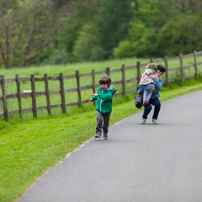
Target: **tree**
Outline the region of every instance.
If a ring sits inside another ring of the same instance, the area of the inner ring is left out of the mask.
[[[118,47],[114,48],[114,52],[113,54],[115,58],[132,57],[136,56],[139,57],[153,57],[158,56],[157,45],[158,32],[160,28],[163,23],[163,19],[158,17],[163,15],[165,9],[163,5],[159,2],[156,0],[136,0],[134,5],[133,3],[132,7],[134,12],[133,17],[130,22],[130,26],[128,32],[127,38],[119,42],[119,43]]]
[[[105,59],[106,59],[113,54],[113,48],[117,46],[118,46],[119,41],[124,40],[122,39],[126,38],[128,32],[129,24],[131,17],[131,1],[129,0],[101,0],[100,2],[99,11],[96,17],[95,18],[95,25],[97,29],[99,45],[105,50]]]
[[[40,0],[31,2],[25,2],[24,4],[20,4],[20,0],[18,6],[12,7],[1,7],[0,10],[1,15],[0,18],[0,59],[2,64],[5,68],[9,68],[13,65],[18,66],[23,66],[27,65],[30,61],[38,56],[49,44],[55,31],[61,27],[62,23],[61,18],[64,14],[63,9],[59,11],[54,8],[53,0]]]
[[[81,21],[85,23],[89,23],[93,21],[95,16],[98,12],[99,8],[99,4],[100,0],[73,0],[72,2],[73,6],[75,9],[74,16],[76,17],[73,19]]]
[[[201,37],[202,30],[202,26],[197,16],[190,15],[192,16],[178,16],[171,20],[164,26],[159,34],[158,43],[158,50],[160,50],[162,56],[165,55],[171,56],[175,56],[179,54],[180,53],[186,54],[194,51],[195,50],[201,50],[202,48],[202,35]]]
[[[153,29],[146,26],[141,21],[137,22],[135,22],[131,23],[131,27],[129,31],[129,34],[128,39],[124,40],[120,42],[118,47],[114,49],[114,56],[115,58],[132,57],[136,56],[137,57],[151,57],[158,56],[157,43],[157,33]]]
[[[200,14],[201,16],[202,10],[202,4],[201,0],[166,0],[167,5],[173,9],[169,9],[173,11],[173,12],[177,12],[176,11],[182,14],[186,15],[195,14],[193,15]]]
[[[97,36],[94,26],[91,24],[85,24],[79,33],[76,41],[75,42],[74,51],[73,49],[73,54],[76,60],[81,61],[89,61],[102,60],[104,56],[104,51],[100,45],[99,47],[98,41],[96,36]]]

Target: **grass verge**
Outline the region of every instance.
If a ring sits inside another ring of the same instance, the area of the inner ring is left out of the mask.
[[[19,120],[13,120],[9,123],[1,120],[0,123],[0,170],[0,202],[10,202],[21,196],[28,186],[31,184],[48,169],[55,165],[59,161],[66,156],[66,154],[72,151],[84,142],[94,136],[96,123],[96,114],[95,107],[87,105],[91,107],[84,107],[83,110],[77,112],[73,111],[69,114],[56,117],[46,117],[37,119]],[[112,125],[117,122],[140,111],[134,105],[134,95],[129,95],[121,99],[115,99],[110,124]],[[165,101],[178,96],[202,89],[201,79],[197,80],[191,79],[186,81],[184,86],[181,86],[175,83],[171,84],[169,88],[166,87],[162,90],[160,100]]]

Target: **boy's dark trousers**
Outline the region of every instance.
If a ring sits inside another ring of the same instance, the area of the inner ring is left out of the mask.
[[[106,133],[108,133],[109,122],[110,118],[110,114],[104,114],[99,111],[97,111],[97,120],[96,133],[101,132],[102,132],[102,128],[103,128],[103,132]]]

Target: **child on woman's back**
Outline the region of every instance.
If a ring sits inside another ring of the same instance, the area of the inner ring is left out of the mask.
[[[146,67],[145,71],[143,73],[139,84],[142,85],[154,86],[155,84],[153,80],[154,76],[158,78],[156,71],[157,73],[157,65],[154,63],[149,63]],[[148,104],[152,94],[152,91],[150,91],[144,90],[143,95],[143,106],[147,105]]]

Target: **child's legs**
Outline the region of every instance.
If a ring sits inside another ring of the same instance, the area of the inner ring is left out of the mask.
[[[102,132],[102,126],[103,114],[99,111],[97,111],[97,120],[96,133],[101,132]]]
[[[144,100],[149,102],[150,99],[152,95],[152,91],[147,91],[145,98],[146,99]]]
[[[143,101],[149,101],[151,97],[153,92],[151,91],[144,90],[143,97]],[[148,84],[147,86],[151,87],[155,85],[153,84]]]
[[[110,114],[103,114],[104,119],[103,130],[104,133],[108,133],[109,122],[110,118]]]
[[[148,95],[148,93],[151,91],[144,90],[143,97],[143,101],[147,101]]]

